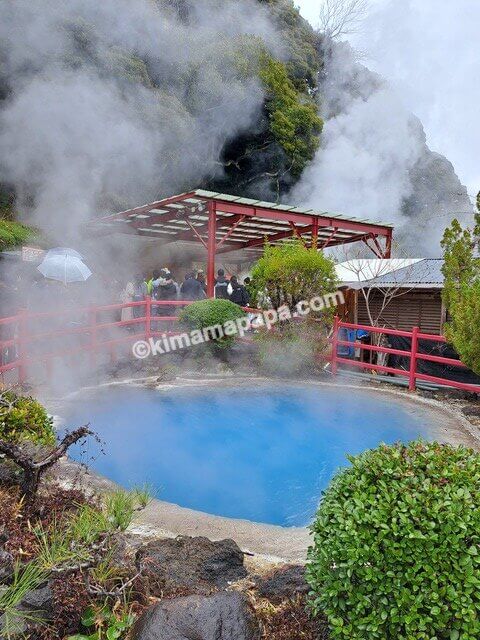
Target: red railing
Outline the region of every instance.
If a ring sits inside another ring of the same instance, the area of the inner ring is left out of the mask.
[[[408,387],[410,391],[415,391],[418,380],[456,388],[475,393],[480,393],[480,385],[464,383],[437,376],[434,376],[417,371],[417,364],[419,360],[423,360],[460,368],[468,369],[460,360],[445,357],[422,353],[418,351],[419,340],[446,343],[445,337],[441,335],[421,333],[417,326],[410,331],[405,331],[373,326],[350,323],[341,321],[337,316],[334,323],[334,328],[332,336],[331,371],[336,376],[339,364],[347,365],[366,370],[401,376],[408,378]],[[341,328],[367,331],[370,334],[400,336],[411,340],[411,347],[408,351],[379,345],[339,340],[338,335]],[[343,357],[338,355],[338,346],[352,347],[375,353],[384,353],[409,358],[409,368],[406,370]]]
[[[91,360],[91,365],[95,365],[99,352],[108,351],[111,360],[115,360],[117,347],[143,339],[147,340],[152,337],[177,335],[174,325],[178,320],[178,315],[156,315],[154,310],[160,307],[166,307],[171,311],[173,307],[183,307],[193,302],[179,300],[157,301],[148,297],[144,300],[133,302],[70,308],[52,311],[40,312],[21,310],[14,316],[0,318],[0,374],[2,378],[6,372],[16,371],[18,383],[22,384],[27,381],[29,367],[35,363],[41,363],[46,367],[47,376],[51,374],[52,363],[55,359],[73,356],[87,352]],[[133,317],[125,320],[118,319],[121,315],[121,311],[128,308],[141,309],[141,316],[133,310]]]
[[[153,310],[163,307],[169,310],[189,305],[193,301],[156,301],[148,297],[142,301],[72,308],[43,312],[22,310],[17,315],[0,319],[0,376],[4,377],[7,372],[16,372],[19,384],[26,382],[30,366],[37,362],[45,367],[48,377],[52,374],[52,362],[58,358],[66,358],[84,353],[88,354],[92,368],[97,364],[98,353],[107,351],[111,360],[115,360],[118,348],[142,339],[147,340],[152,337],[178,335],[175,324],[178,320],[178,315],[156,315]],[[470,384],[430,375],[417,371],[417,361],[422,360],[467,369],[459,360],[419,352],[419,340],[446,343],[445,337],[438,335],[421,333],[417,327],[412,332],[343,322],[336,316],[332,337],[331,370],[335,376],[340,364],[371,371],[380,372],[408,378],[408,389],[415,390],[417,381],[424,381],[480,394],[480,385]],[[361,329],[371,334],[400,336],[411,340],[410,351],[385,346],[340,340],[338,335],[340,328]],[[409,358],[409,368],[405,369],[347,358],[337,354],[339,346],[346,346],[374,353],[390,354]],[[123,309],[133,308],[133,317],[126,320],[117,319]]]

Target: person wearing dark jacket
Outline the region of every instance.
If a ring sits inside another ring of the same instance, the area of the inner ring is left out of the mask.
[[[195,273],[191,272],[186,274],[184,281],[181,286],[180,291],[180,298],[183,300],[199,300],[205,298],[205,293],[201,284],[195,277]]]
[[[231,301],[240,306],[243,307],[247,306],[249,303],[249,296],[245,286],[239,283],[236,276],[232,276],[229,283],[231,288],[230,301]]]
[[[229,299],[228,289],[229,281],[225,277],[224,270],[219,268],[218,272],[214,290],[215,294],[215,298],[222,299]]]
[[[158,278],[152,282],[152,294],[154,299],[159,301],[170,300],[177,300],[177,286],[173,279],[169,270],[165,268],[161,270]],[[176,306],[170,306],[158,305],[156,315],[163,316],[170,316],[175,315]]]

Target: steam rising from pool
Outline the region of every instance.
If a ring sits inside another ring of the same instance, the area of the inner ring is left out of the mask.
[[[97,444],[89,442],[86,455],[78,448],[72,452],[74,458],[88,463],[97,471],[126,487],[149,484],[156,490],[158,498],[190,508],[218,515],[286,526],[305,526],[312,519],[321,495],[337,469],[348,464],[346,454],[355,454],[384,442],[407,441],[428,434],[422,412],[412,412],[390,396],[383,398],[369,393],[338,388],[298,388],[291,386],[273,390],[240,388],[191,390],[181,390],[165,393],[139,387],[105,387],[88,396],[78,396],[64,411],[67,426],[73,426],[87,422],[106,444],[106,455],[102,455]]]

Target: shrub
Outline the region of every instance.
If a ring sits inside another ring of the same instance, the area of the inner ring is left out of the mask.
[[[19,396],[11,391],[5,391],[0,394],[0,438],[8,441],[17,443],[26,440],[43,445],[54,445],[56,440],[55,433],[51,419],[41,404],[32,397]]]
[[[216,327],[225,325],[228,322],[234,322],[238,319],[246,316],[245,312],[237,305],[226,299],[209,299],[195,302],[185,307],[180,314],[180,321],[189,331],[201,331],[209,327]],[[215,348],[219,348],[224,349],[230,347],[234,341],[234,335],[224,335],[222,331],[222,334],[214,334],[224,336],[209,341],[209,344]]]
[[[266,245],[263,256],[256,262],[252,269],[252,287],[257,306],[278,308],[283,305],[295,306],[298,302],[308,300],[315,296],[323,295],[336,292],[337,286],[337,281],[334,262],[315,249],[306,248],[300,240],[292,239],[275,246]]]
[[[328,619],[333,638],[381,640],[472,640],[480,638],[480,455],[467,448],[415,441],[407,445],[382,446],[349,459],[353,465],[337,474],[322,498],[313,526],[314,543],[309,552],[307,579],[312,589],[311,605],[315,614],[324,613]]]

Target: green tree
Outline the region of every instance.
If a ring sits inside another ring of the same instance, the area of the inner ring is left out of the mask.
[[[319,136],[323,127],[323,122],[318,114],[317,105],[303,94],[298,92],[288,74],[287,68],[283,63],[268,56],[264,56],[261,62],[259,75],[267,90],[267,97],[266,108],[269,115],[271,133],[276,141],[283,149],[291,163],[291,174],[298,177],[308,162],[313,159],[315,153],[319,146]]]
[[[473,640],[480,637],[480,454],[470,449],[444,444],[414,441],[407,444],[383,445],[348,459],[352,465],[337,474],[322,497],[313,527],[313,545],[309,551],[306,577],[311,589],[311,604],[314,614],[327,615],[333,640]]]
[[[475,215],[475,223],[473,228],[463,228],[456,218],[446,230],[442,242],[442,246],[444,250],[444,265],[442,269],[445,279],[443,293],[443,301],[449,313],[449,320],[445,326],[445,336],[452,343],[465,365],[480,374],[480,342],[478,338],[478,331],[480,327],[480,260],[477,256],[480,238],[480,212]],[[477,207],[480,201],[477,196]]]
[[[262,299],[276,308],[286,304],[292,307],[301,301],[308,300],[314,296],[336,292],[338,282],[336,277],[334,261],[314,248],[307,248],[300,239],[294,239],[275,246],[266,244],[264,254],[252,267],[252,289],[258,305],[262,303]]]

